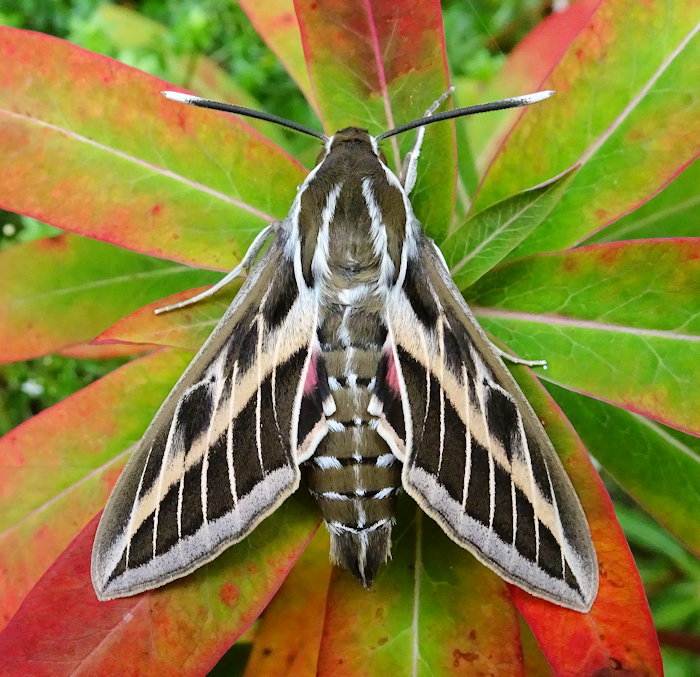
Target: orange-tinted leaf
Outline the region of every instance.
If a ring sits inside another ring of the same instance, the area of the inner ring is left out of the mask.
[[[96,598],[90,577],[90,559],[98,518],[93,519],[36,585],[0,636],[0,662],[5,677],[63,677],[80,674],[98,677],[157,675],[161,677],[205,676],[226,650],[258,616],[305,547],[318,525],[317,511],[308,497],[300,493],[287,500],[273,515],[262,522],[250,536],[189,576],[157,590],[123,599],[100,603]]]
[[[328,596],[326,617],[318,670],[319,677],[383,677],[387,675],[416,675],[436,677],[479,674],[517,677],[523,674],[519,635],[518,616],[503,581],[447,537],[438,525],[423,513],[410,498],[403,496],[400,501],[393,533],[392,559],[380,571],[371,589],[366,591],[346,570],[334,569]]]
[[[240,0],[240,4],[258,33],[277,56],[289,74],[295,81],[311,106],[315,108],[317,104],[314,97],[305,61],[298,21],[296,15],[293,0],[268,0],[264,2],[254,2],[250,0]]]
[[[214,272],[181,265],[128,251],[112,245],[72,234],[65,234],[16,245],[0,253],[0,362],[28,359],[60,350],[77,343],[91,340],[114,322],[143,305],[180,290],[216,281],[221,276]]]
[[[562,58],[573,39],[584,29],[591,16],[603,0],[578,0],[569,5],[564,11],[552,13],[534,28],[508,55],[505,65],[494,79],[483,89],[468,95],[458,85],[457,92],[460,96],[460,106],[495,100],[537,91],[543,88],[543,84],[551,71]],[[468,132],[470,144],[477,159],[478,174],[483,174],[506,137],[524,111],[520,109],[509,109],[469,118],[465,126]]]
[[[332,567],[329,560],[329,539],[327,529],[320,529],[294,566],[275,596],[265,610],[255,638],[253,649],[246,668],[245,677],[315,677],[325,613],[327,591]]]
[[[0,439],[0,628],[5,625],[27,593],[55,559],[93,515],[103,507],[128,455],[127,449],[139,439],[154,414],[192,357],[190,352],[172,350],[162,350],[131,362],[34,417]]]
[[[53,225],[142,252],[197,265],[230,270],[258,232],[268,221],[285,216],[306,171],[281,149],[234,116],[196,109],[164,99],[158,91],[173,88],[163,81],[118,62],[43,34],[0,27],[0,62],[13,65],[3,69],[0,81],[0,205],[5,209],[33,216]]]
[[[133,356],[142,354],[149,351],[151,347],[132,344],[120,344],[116,343],[99,345],[83,343],[79,343],[66,347],[57,353],[67,357],[79,359],[107,359],[115,357]]]
[[[597,674],[612,674],[618,671],[636,675],[663,675],[658,644],[644,590],[632,556],[616,517],[610,499],[581,442],[561,411],[544,389],[529,372],[516,367],[514,375],[545,427],[579,496],[589,522],[599,562],[600,584],[598,595],[590,612],[585,614],[563,608],[534,597],[514,586],[509,586],[516,604],[531,628],[542,650],[558,676],[585,676]]]
[[[242,284],[239,280],[228,285],[214,296],[187,307],[156,315],[153,310],[188,299],[204,291],[205,287],[189,290],[158,301],[141,308],[112,326],[95,339],[95,343],[102,344],[116,342],[165,345],[194,350],[198,349],[210,334],[229,306],[233,297]]]
[[[332,0],[320,3],[309,0],[294,0],[310,76],[327,134],[333,134],[338,129],[353,125],[368,129],[374,135],[422,116],[426,108],[448,88],[448,76],[439,0],[415,0],[411,5],[395,0]],[[411,199],[416,215],[430,235],[440,240],[446,235],[454,205],[456,169],[454,133],[451,124],[428,126],[418,169],[418,180]],[[398,166],[398,142],[395,137],[390,141],[393,152],[386,151],[391,165]],[[406,151],[412,142],[412,134],[405,134],[401,146]]]
[[[578,163],[582,166],[566,194],[545,221],[512,253],[512,258],[531,253],[553,251],[572,246],[647,201],[682,171],[700,152],[700,129],[695,123],[700,113],[700,98],[696,97],[700,66],[700,4],[688,3],[639,2],[635,0],[607,0],[601,4],[544,83],[545,88],[557,90],[557,95],[525,112],[488,171],[474,205],[478,210],[504,197],[545,180]]]

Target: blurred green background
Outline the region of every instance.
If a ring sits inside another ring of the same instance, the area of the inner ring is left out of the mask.
[[[196,76],[197,62],[204,54],[227,75],[226,86],[251,105],[311,126],[317,126],[308,105],[289,76],[260,38],[235,0],[148,0],[108,4],[95,0],[0,0],[0,24],[49,33],[109,56],[186,88]],[[665,670],[668,677],[700,677],[700,563],[640,509],[605,475],[604,479],[640,570],[662,645]],[[487,82],[497,74],[507,55],[523,36],[549,13],[565,8],[567,0],[443,0],[445,31],[452,78],[475,85]],[[95,360],[53,355],[29,361],[0,366],[0,435],[128,361],[129,357]],[[56,229],[26,217],[0,210],[0,249],[60,232]],[[238,675],[248,650],[245,643],[239,643],[223,659],[210,675]],[[306,138],[273,127],[268,134],[308,164]],[[131,29],[122,30],[127,21]]]

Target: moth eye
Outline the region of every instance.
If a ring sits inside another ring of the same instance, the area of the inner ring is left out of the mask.
[[[379,149],[379,158],[382,163],[386,165],[388,164],[387,158],[383,150]]]
[[[325,158],[327,154],[327,152],[325,148],[319,153],[315,164],[316,166],[320,164]]]

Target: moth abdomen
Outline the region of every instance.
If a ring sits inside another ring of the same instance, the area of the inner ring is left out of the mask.
[[[334,348],[324,353],[330,387],[336,409],[327,422],[328,431],[312,458],[304,466],[308,486],[318,504],[331,536],[331,558],[333,562],[351,571],[366,588],[370,586],[379,568],[390,554],[392,525],[395,511],[396,493],[400,483],[401,465],[376,430],[377,419],[368,413],[377,366],[381,355],[379,348],[363,349],[352,346],[340,346],[336,343]]]

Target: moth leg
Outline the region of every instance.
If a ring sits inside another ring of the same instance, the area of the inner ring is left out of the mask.
[[[163,307],[154,310],[154,314],[160,314],[191,305],[211,296],[236,278],[240,276],[243,271],[248,272],[268,239],[271,233],[277,230],[281,222],[275,221],[261,230],[252,243],[241,261],[237,266],[216,284],[207,290],[191,298],[178,303]]]
[[[425,127],[419,127],[416,132],[414,142],[410,150],[406,155],[399,171],[399,179],[404,188],[406,195],[410,193],[415,184],[417,176],[417,164],[425,132]],[[426,111],[423,117],[430,117],[454,90],[454,86],[445,91]]]
[[[519,358],[504,351],[491,342],[492,349],[503,359],[505,359],[515,364],[520,364],[531,367],[536,366],[541,366],[545,369],[547,369],[547,360],[526,360]]]

